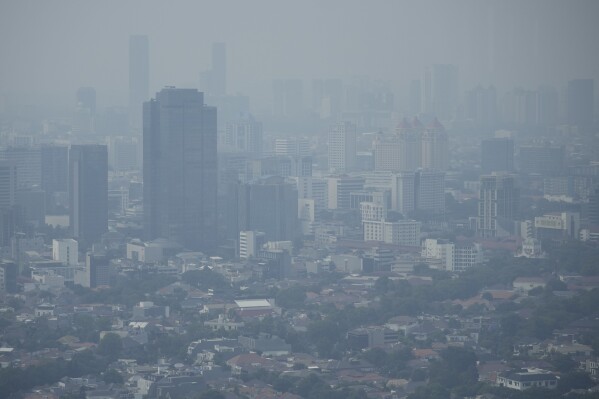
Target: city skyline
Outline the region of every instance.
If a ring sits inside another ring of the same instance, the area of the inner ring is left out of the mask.
[[[5,4],[0,22],[0,48],[9,56],[0,68],[0,85],[5,96],[21,98],[18,102],[38,104],[52,96],[55,104],[66,104],[73,91],[82,86],[96,87],[99,101],[100,106],[127,105],[127,48],[130,35],[148,35],[150,51],[150,94],[165,86],[198,87],[200,72],[210,68],[212,42],[225,42],[227,47],[227,89],[230,94],[242,93],[253,97],[257,109],[269,108],[272,78],[343,78],[366,75],[393,82],[400,89],[407,89],[411,80],[421,78],[425,68],[434,64],[455,64],[460,74],[460,92],[476,86],[493,84],[506,91],[513,87],[548,84],[561,88],[568,80],[578,78],[599,78],[599,56],[590,50],[598,29],[592,18],[598,12],[599,4],[591,1],[531,1],[522,3],[461,1],[456,3],[430,1],[422,2],[377,2],[364,13],[366,5],[359,2],[343,2],[346,23],[334,17],[339,3],[329,2],[313,11],[314,4],[304,2],[285,5],[266,0],[255,4],[236,3],[236,13],[231,13],[224,4],[210,4],[201,14],[184,11],[200,9],[195,3],[181,1],[170,4],[166,13],[158,3],[145,2],[113,3],[107,2],[82,4],[65,1],[37,5],[35,13],[23,2]],[[57,22],[68,20],[75,22],[80,35],[75,37]],[[51,63],[35,63],[31,56],[35,53],[43,54]],[[316,29],[304,30],[300,20],[310,20]],[[34,34],[51,22],[53,26],[42,35]],[[111,21],[111,30],[99,29],[106,19]],[[201,23],[191,23],[194,15],[199,15]],[[353,42],[351,49],[343,44],[345,39]],[[223,24],[234,29],[215,29]],[[568,30],[555,29],[566,23]],[[288,43],[296,43],[292,50],[286,47]],[[164,29],[171,22],[175,29]],[[422,32],[415,37],[407,32]],[[269,22],[259,29],[260,21]],[[272,20],[271,15],[280,15],[279,19]],[[277,36],[268,33],[277,28]],[[439,12],[429,13],[431,7]]]

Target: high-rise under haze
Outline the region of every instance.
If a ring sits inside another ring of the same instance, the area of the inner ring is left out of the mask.
[[[581,129],[587,129],[591,127],[593,123],[594,103],[594,79],[576,79],[568,82],[567,93],[567,119],[569,124],[577,126]]]
[[[149,99],[149,45],[148,36],[144,35],[131,35],[129,41],[129,114],[130,126],[134,132],[139,131],[142,126],[142,111],[143,103]]]
[[[72,145],[69,152],[69,180],[70,226],[73,237],[79,241],[83,249],[98,241],[108,228],[108,160],[107,147],[103,145]]]
[[[489,238],[502,236],[510,234],[518,206],[519,192],[516,186],[514,176],[502,173],[494,173],[490,175],[484,175],[480,177],[480,188],[478,208],[478,220],[477,233],[480,237]]]
[[[330,127],[328,135],[328,158],[329,170],[335,173],[346,173],[354,170],[356,162],[356,126],[350,122],[340,122]]]
[[[442,64],[436,64],[425,69],[423,78],[421,101],[422,101],[421,112],[427,114],[436,116],[442,120],[449,120],[454,116],[455,110],[458,104],[458,69],[456,65]]]
[[[216,247],[217,211],[217,133],[216,108],[205,106],[204,101],[204,94],[194,89],[180,89],[168,87],[157,93],[156,98],[144,103],[143,153],[144,195],[144,226],[145,234],[148,239],[165,238],[175,241],[189,249],[210,252]]]
[[[201,83],[201,88],[207,96],[220,97],[226,95],[226,43],[218,42],[212,44],[211,54],[212,60],[211,58],[212,65],[210,69],[202,72],[200,77]]]

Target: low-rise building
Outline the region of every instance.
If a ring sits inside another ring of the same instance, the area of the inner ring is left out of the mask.
[[[498,386],[522,391],[531,388],[536,388],[555,389],[557,386],[557,379],[556,375],[549,371],[533,368],[529,368],[527,369],[519,369],[503,372],[498,374],[496,382]]]

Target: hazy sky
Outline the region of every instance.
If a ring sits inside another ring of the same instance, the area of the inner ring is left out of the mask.
[[[497,83],[501,88],[517,85],[532,87],[546,82],[560,86],[573,77],[599,77],[599,1],[547,0],[521,1],[381,1],[320,0],[184,1],[60,1],[0,0],[0,91],[32,103],[52,102],[67,105],[73,103],[75,90],[81,86],[93,86],[97,89],[99,106],[128,104],[128,38],[130,34],[148,34],[150,42],[150,73],[152,93],[165,85],[198,87],[199,71],[209,68],[211,42],[226,41],[228,53],[228,92],[241,92],[258,101],[269,97],[273,77],[342,77],[364,75],[396,82],[399,87],[420,76],[423,67],[433,63],[451,63],[459,65],[461,90],[467,89],[478,83]]]

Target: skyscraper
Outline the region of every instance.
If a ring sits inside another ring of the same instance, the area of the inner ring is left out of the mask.
[[[69,180],[70,226],[73,237],[79,241],[84,249],[98,241],[107,230],[108,220],[108,162],[107,147],[103,145],[72,145],[69,152]]]
[[[421,167],[427,169],[432,169],[441,171],[445,171],[448,167],[448,140],[446,131],[436,118],[435,118],[433,122],[426,127],[421,136]]]
[[[131,35],[129,42],[129,115],[130,125],[133,131],[139,131],[142,126],[142,104],[149,99],[149,44],[147,35]]]
[[[301,115],[303,111],[303,82],[299,79],[278,79],[273,81],[273,112],[276,117],[288,117]]]
[[[593,125],[594,102],[594,79],[576,79],[568,82],[567,93],[567,119],[569,124],[577,126],[581,129],[589,129]]]
[[[226,94],[226,47],[225,43],[212,43],[212,69],[213,87],[214,95],[222,96]]]
[[[418,170],[415,175],[414,186],[414,192],[415,196],[414,205],[417,210],[432,214],[443,214],[445,211],[445,173],[437,170]]]
[[[241,118],[227,124],[224,143],[227,149],[234,152],[241,152],[256,155],[261,155],[263,148],[263,136],[262,123],[255,120],[255,119],[252,115],[248,115],[244,118]]]
[[[94,288],[110,285],[110,260],[105,254],[101,254],[90,252],[86,253],[86,272],[85,287]]]
[[[14,163],[7,161],[0,161],[0,210],[5,210],[15,205],[15,196],[17,188],[17,175],[16,166]]]
[[[354,170],[356,165],[356,126],[349,122],[340,122],[330,127],[328,138],[328,158],[329,170],[335,173],[346,173]]]
[[[148,240],[161,237],[173,240],[190,249],[211,252],[216,248],[217,212],[217,133],[216,108],[205,106],[203,93],[193,89],[166,88],[156,94],[156,98],[144,104],[143,155],[144,195],[144,229]]]
[[[0,161],[0,246],[5,246],[10,245],[10,241],[16,230],[19,220],[18,216],[20,212],[15,209],[16,202],[17,182],[17,168],[15,163],[7,161]]]
[[[279,176],[271,176],[259,179],[247,184],[238,185],[238,200],[237,227],[238,231],[245,231],[250,230],[264,232],[266,241],[282,241],[295,239],[298,232],[298,223],[297,219],[298,209],[298,197],[296,188],[294,184],[285,182],[285,179]]]
[[[506,174],[494,174],[490,175],[484,175],[480,177],[480,188],[478,210],[478,217],[477,234],[481,237],[496,237],[504,235],[508,235],[511,233],[513,221],[516,216],[518,205],[519,192],[516,186],[515,180],[513,176]]]
[[[436,116],[442,120],[448,120],[453,117],[458,101],[458,70],[455,65],[443,64],[436,64],[425,69],[423,79],[421,100],[422,104],[421,111],[427,114]]]
[[[18,188],[40,187],[41,183],[41,157],[40,148],[37,146],[15,146],[13,147],[7,147],[0,150],[0,161],[7,161],[13,164],[16,168]]]
[[[206,96],[219,97],[226,95],[226,43],[213,43],[211,51],[211,60],[212,64],[210,69],[202,72],[200,75],[200,85]]]

